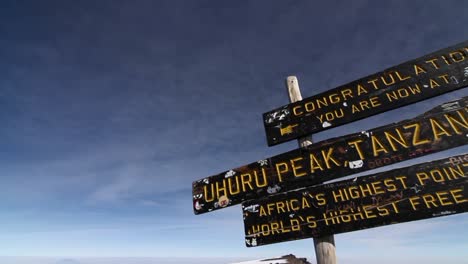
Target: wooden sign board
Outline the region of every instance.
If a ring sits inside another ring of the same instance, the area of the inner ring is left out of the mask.
[[[199,214],[238,204],[247,200],[255,199],[279,192],[287,191],[309,186],[356,173],[388,165],[444,150],[468,144],[468,125],[467,110],[468,96],[455,101],[443,104],[426,113],[415,118],[369,130],[320,142],[256,162],[193,182],[193,205],[195,214]]]
[[[383,71],[319,94],[279,108],[263,114],[264,125],[269,146],[274,145],[354,121],[413,103],[468,86],[468,41],[459,44],[385,70]]]
[[[388,171],[370,176],[364,176],[350,180],[343,181],[312,187],[275,195],[259,200],[248,201],[242,204],[246,238],[246,243],[248,247],[307,238],[360,230],[374,227],[466,212],[468,211],[468,153],[440,160]]]

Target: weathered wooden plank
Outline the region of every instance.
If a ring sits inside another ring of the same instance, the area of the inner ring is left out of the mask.
[[[433,97],[444,93],[468,86],[468,40],[459,44],[404,63],[327,91],[281,107],[263,114],[264,125],[269,146],[274,145],[313,133],[348,123],[383,112]]]
[[[468,211],[468,153],[440,160],[420,164],[344,181],[311,187],[274,195],[262,199],[249,201],[242,204],[246,239],[246,243],[248,247],[340,233],[359,230],[386,225],[466,212]]]
[[[317,237],[314,238],[314,245],[317,264],[336,264],[336,252],[333,235],[329,236]],[[288,93],[291,103],[297,102],[302,100],[302,97],[297,78],[294,76],[289,76],[286,81],[286,85],[288,89]],[[306,136],[308,137],[299,138],[298,143],[299,147],[304,147],[312,144],[312,136]]]
[[[306,147],[297,149],[212,176],[193,182],[193,203],[195,215],[241,203],[242,201],[254,199],[276,193],[300,188],[391,164],[467,144],[468,140],[466,136],[468,129],[467,109],[468,97],[443,104],[426,113],[415,118],[369,130],[315,143]]]

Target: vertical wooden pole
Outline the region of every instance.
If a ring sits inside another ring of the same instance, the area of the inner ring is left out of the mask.
[[[314,238],[314,242],[317,264],[336,264],[335,244],[333,235],[318,238]],[[303,100],[302,98],[297,78],[294,76],[289,76],[286,81],[289,97],[291,103]],[[312,140],[312,136],[308,136],[298,139],[298,144],[300,148],[305,147],[313,143]]]

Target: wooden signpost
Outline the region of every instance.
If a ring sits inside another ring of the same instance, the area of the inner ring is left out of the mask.
[[[298,138],[300,148],[236,168],[193,182],[192,187],[194,214],[200,214],[242,203],[246,240],[246,245],[250,247],[306,238],[314,238],[317,260],[317,264],[336,264],[333,234],[466,212],[468,208],[468,178],[467,174],[468,154],[461,155],[334,183],[322,184],[324,182],[468,144],[468,97],[442,104],[423,114],[411,119],[315,143],[303,136],[354,121],[468,86],[468,40],[456,45],[399,65],[328,91],[302,100],[298,86],[294,87],[294,79],[287,80],[291,103],[262,115],[269,146]]]
[[[246,243],[248,247],[321,236],[365,229],[380,226],[460,213],[468,212],[468,153],[448,158],[388,171],[381,173],[328,184],[304,188],[294,191],[279,194],[252,201],[244,202],[242,206],[244,217]]]
[[[352,134],[316,143],[272,157],[237,168],[229,170],[213,176],[193,182],[193,202],[195,215],[238,204],[246,200],[255,199],[277,193],[309,186],[356,173],[388,165],[467,144],[468,120],[467,114],[468,96],[456,101],[445,103],[426,113],[415,118]]]
[[[324,235],[326,236],[313,237],[314,243],[316,258],[318,264],[336,264],[336,251],[334,239],[334,235]],[[297,78],[294,76],[289,76],[286,81],[286,85],[290,101],[292,103],[302,100],[302,97]],[[313,144],[312,135],[305,137],[299,138],[298,141],[299,148],[303,148]]]
[[[354,121],[445,93],[468,86],[468,40],[459,44],[404,63],[369,76],[349,83],[291,104],[276,109],[263,114],[263,119],[269,147],[274,145]]]

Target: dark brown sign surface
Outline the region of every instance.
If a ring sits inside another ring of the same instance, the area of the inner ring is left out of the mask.
[[[467,109],[468,97],[455,101],[443,104],[424,114],[412,119],[361,132],[319,142],[304,148],[294,150],[193,182],[193,204],[195,215],[237,204],[247,200],[255,199],[279,192],[297,189],[368,170],[467,144],[468,140],[468,128]]]
[[[451,91],[468,86],[468,41],[459,44],[385,70],[380,72],[311,97],[306,98],[301,101],[287,105],[263,114],[264,125],[269,146],[274,145],[327,129],[348,123],[386,111],[397,108]]]
[[[317,237],[398,223],[466,212],[468,211],[468,154],[457,156],[389,171],[368,176],[312,187],[305,188],[243,203],[243,208],[246,242],[248,247],[313,237]]]

